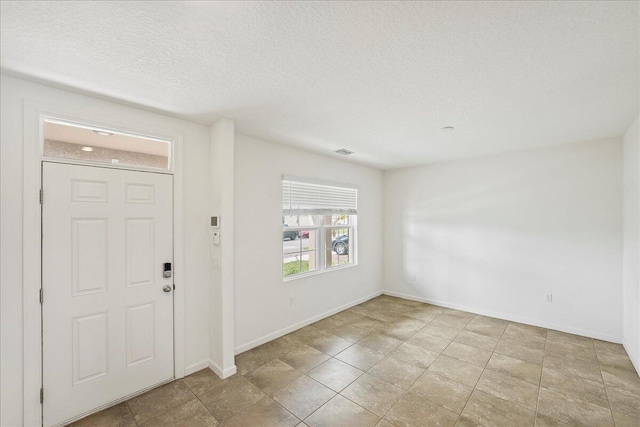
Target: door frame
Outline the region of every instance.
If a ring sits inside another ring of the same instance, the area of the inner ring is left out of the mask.
[[[126,118],[126,112],[117,116],[98,114],[62,106],[33,101],[25,99],[23,108],[23,300],[23,425],[42,425],[43,415],[40,394],[43,379],[42,326],[40,291],[42,284],[42,217],[39,196],[42,180],[42,161],[57,161],[43,156],[42,138],[43,120],[49,118],[120,130],[130,133],[154,137],[171,141],[172,170],[154,171],[173,175],[173,228],[174,280],[175,286],[173,311],[174,341],[174,378],[182,378],[185,374],[185,339],[184,234],[184,159],[183,134],[173,129],[157,127],[143,122],[133,122]],[[150,169],[105,164],[97,166],[117,169],[150,171]],[[87,162],[57,159],[61,162],[81,165]],[[43,396],[46,400],[46,389]]]

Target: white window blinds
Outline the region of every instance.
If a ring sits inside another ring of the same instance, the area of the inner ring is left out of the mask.
[[[350,215],[357,214],[357,188],[348,185],[328,183],[309,179],[285,176],[284,175],[282,183],[283,211],[284,215],[313,215],[346,214]]]

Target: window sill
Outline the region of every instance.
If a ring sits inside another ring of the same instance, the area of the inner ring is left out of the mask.
[[[347,269],[355,267],[359,264],[356,263],[347,264],[324,269],[301,274],[294,275],[287,277],[283,277],[283,282],[288,282],[309,277],[320,275],[331,272],[336,271]]]

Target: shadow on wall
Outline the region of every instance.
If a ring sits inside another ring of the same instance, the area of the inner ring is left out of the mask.
[[[575,200],[589,200],[593,188],[586,185],[577,189],[571,180],[553,180],[534,167],[509,170],[506,175],[513,179],[477,179],[460,169],[454,178],[423,187],[415,186],[405,198],[410,201],[398,214],[403,219],[402,242],[396,246],[397,260],[401,259],[405,285],[414,295],[445,302],[463,302],[470,306],[476,305],[473,301],[486,300],[488,291],[492,293],[491,297],[499,300],[519,289],[530,289],[533,283],[541,295],[554,287],[559,279],[553,272],[566,270],[566,260],[560,254],[588,252],[608,230],[602,231],[573,213],[589,208],[588,203],[582,206]],[[583,192],[585,197],[575,193]]]

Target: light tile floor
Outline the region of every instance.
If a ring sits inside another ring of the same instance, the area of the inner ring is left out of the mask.
[[[224,381],[206,369],[74,423],[79,426],[332,426],[540,426],[563,425],[588,426],[640,426],[640,379],[621,345],[387,296],[381,296],[241,354],[236,357],[237,374]]]

